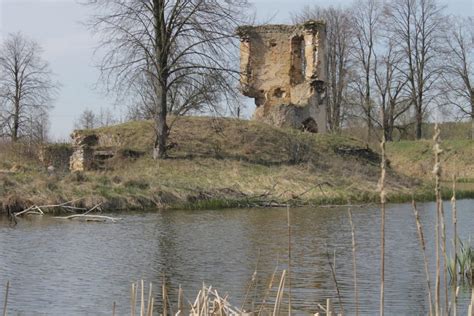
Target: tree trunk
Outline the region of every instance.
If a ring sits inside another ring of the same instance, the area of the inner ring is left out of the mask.
[[[471,114],[471,133],[470,137],[471,135],[471,140],[474,140],[474,112],[472,113]]]
[[[382,127],[385,141],[391,141],[392,139],[390,121],[389,117],[386,112],[384,108],[382,108]]]
[[[372,117],[371,108],[372,106],[370,96],[370,54],[369,52],[368,60],[366,68],[365,89],[366,89],[365,94],[365,104],[367,112],[367,143],[370,143],[372,136]],[[372,47],[371,49],[371,45],[369,45],[369,50],[371,53]]]
[[[155,133],[156,135],[153,153],[153,159],[163,159],[167,157],[167,141],[169,130],[166,120],[167,116],[167,103],[166,84],[158,83],[156,89],[156,96],[158,100],[159,104],[157,104],[157,112],[155,115]]]
[[[471,95],[470,93],[471,99],[471,140],[474,140],[474,88],[472,89],[471,90]]]
[[[372,124],[371,109],[369,104],[367,104],[367,143],[370,143],[372,136]]]
[[[20,110],[20,104],[19,100],[16,99],[15,102],[15,108],[13,120],[12,140],[12,142],[18,142],[19,132]]]
[[[417,107],[416,110],[416,129],[415,136],[416,140],[418,140],[422,138],[422,128],[423,118],[422,111],[421,107]]]

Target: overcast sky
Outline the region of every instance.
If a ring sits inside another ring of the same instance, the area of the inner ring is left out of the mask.
[[[122,108],[113,106],[113,100],[104,96],[93,88],[99,74],[93,66],[93,51],[96,44],[90,34],[80,22],[85,20],[90,13],[87,8],[80,5],[77,0],[0,0],[0,38],[6,34],[19,31],[39,42],[44,49],[43,57],[50,62],[56,80],[60,82],[62,86],[58,97],[51,112],[51,135],[54,140],[66,140],[73,127],[73,123],[84,109],[90,109],[111,108],[117,116],[123,116],[126,111]],[[322,6],[329,5],[342,5],[352,2],[348,0],[253,0],[254,6],[259,21],[267,21],[272,18],[271,23],[290,23],[291,13],[300,11],[306,5],[317,4]],[[449,13],[470,16],[474,15],[474,0],[443,0]]]

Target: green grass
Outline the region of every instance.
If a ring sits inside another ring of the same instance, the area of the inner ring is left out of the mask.
[[[394,169],[403,174],[427,180],[432,178],[431,172],[434,161],[432,147],[432,142],[427,140],[422,140],[418,141],[409,141],[391,142],[387,144],[387,153]],[[474,182],[474,162],[472,158],[474,151],[474,140],[443,140],[440,147],[444,150],[441,156],[443,171],[442,177],[448,186],[453,176],[462,180],[457,182],[467,183]]]
[[[451,140],[464,140],[471,139],[472,131],[472,126],[471,122],[446,122],[438,124],[440,128],[441,132],[440,136],[442,140],[448,141]],[[393,141],[415,140],[415,125],[412,124],[405,127],[404,131],[400,133],[398,130],[394,130],[393,137]],[[352,126],[342,130],[342,133],[346,135],[351,135],[365,140],[367,133],[366,126]],[[435,123],[422,123],[422,139],[427,140],[433,139]],[[381,129],[375,129],[375,133],[380,140],[382,135]]]

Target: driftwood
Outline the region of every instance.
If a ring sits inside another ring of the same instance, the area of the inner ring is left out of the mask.
[[[79,214],[75,214],[67,216],[57,216],[52,218],[59,219],[76,220],[100,222],[108,222],[106,221],[115,222],[122,219],[108,216],[96,215],[88,214],[96,210],[100,210],[100,206],[104,203],[100,203],[89,209],[75,207],[68,205],[78,200],[74,200],[55,205],[46,205],[40,206],[34,205],[20,212],[14,213],[15,218],[20,216],[33,215],[45,215],[42,209],[49,208],[58,208],[71,210],[82,211],[86,210],[86,212]]]
[[[54,219],[67,220],[71,220],[76,219],[86,221],[104,222],[108,221],[115,222],[119,220],[121,220],[121,218],[117,218],[106,216],[98,215],[78,214],[73,214],[75,215],[71,215],[62,217],[53,217]]]
[[[20,212],[14,213],[15,218],[16,217],[24,215],[44,215],[44,212],[38,206],[34,205]]]
[[[74,200],[68,201],[60,204],[50,205],[39,205],[41,206],[35,205],[31,206],[28,208],[22,211],[14,213],[14,216],[17,217],[24,215],[44,215],[43,209],[54,208],[59,208],[75,210],[86,210],[88,209],[75,207],[68,205],[81,199],[76,199]]]

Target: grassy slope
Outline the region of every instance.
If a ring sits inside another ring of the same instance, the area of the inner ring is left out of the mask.
[[[259,204],[272,201],[280,203],[289,201],[294,204],[364,202],[377,200],[376,190],[379,173],[379,167],[376,161],[355,155],[341,154],[340,149],[364,149],[364,145],[355,139],[334,135],[318,135],[277,128],[255,122],[230,119],[213,119],[201,117],[180,118],[172,130],[170,141],[176,145],[170,152],[170,159],[155,162],[150,158],[153,131],[151,122],[132,122],[83,133],[99,133],[119,142],[122,148],[143,152],[143,156],[137,159],[118,157],[108,163],[105,170],[79,174],[57,173],[50,175],[32,158],[22,155],[13,157],[0,150],[0,170],[12,167],[22,171],[14,173],[0,173],[0,198],[4,200],[13,193],[26,204],[51,204],[81,198],[76,204],[88,207],[104,201],[103,208],[114,209],[157,207],[215,207]],[[391,169],[388,178],[389,197],[394,201],[409,199],[415,190],[427,199],[426,190],[409,176],[417,173],[407,173],[408,177]],[[408,150],[411,146],[400,143],[389,147],[389,153],[404,151],[411,157],[418,157],[417,148]],[[391,156],[392,164],[397,171],[397,165],[408,164],[400,154],[400,159]]]

